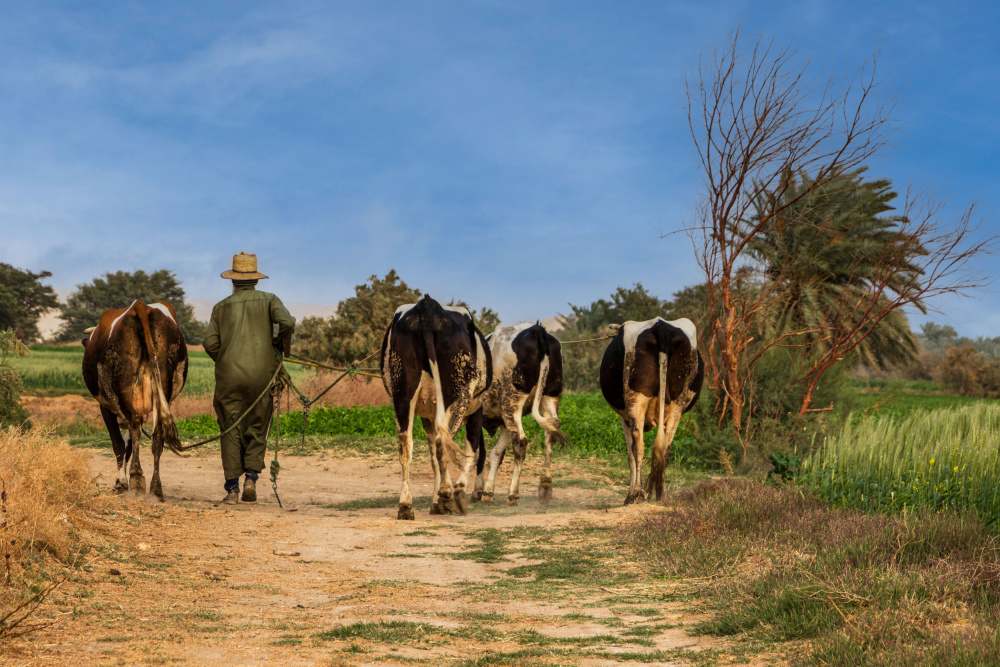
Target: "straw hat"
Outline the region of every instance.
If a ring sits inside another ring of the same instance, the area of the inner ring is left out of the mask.
[[[244,280],[265,279],[269,277],[257,271],[257,259],[255,254],[241,253],[233,256],[232,270],[225,271],[221,275],[222,278],[229,279]]]

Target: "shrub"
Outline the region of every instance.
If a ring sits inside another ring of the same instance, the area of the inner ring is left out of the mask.
[[[4,511],[0,515],[0,556],[7,564],[2,574],[8,585],[0,587],[0,619],[13,609],[35,597],[53,575],[47,561],[72,566],[78,565],[85,551],[80,530],[91,525],[93,511],[100,509],[102,499],[88,471],[88,457],[86,452],[73,449],[65,442],[53,440],[35,431],[9,427],[0,431],[0,492]],[[23,611],[0,625],[0,639],[12,629],[11,624]]]
[[[27,413],[21,404],[22,382],[19,374],[8,362],[8,358],[13,354],[20,356],[27,354],[28,350],[17,338],[12,328],[0,332],[0,426],[7,425],[30,425]]]

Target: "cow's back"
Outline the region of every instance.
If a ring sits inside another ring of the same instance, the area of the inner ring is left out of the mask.
[[[102,405],[123,416],[146,414],[152,410],[156,389],[143,329],[137,310],[142,308],[150,325],[150,334],[160,366],[164,393],[168,400],[173,400],[184,387],[187,373],[187,353],[185,341],[176,322],[172,308],[161,302],[151,307],[137,300],[129,308],[104,311],[99,323],[86,341],[82,367],[84,379],[89,391]]]

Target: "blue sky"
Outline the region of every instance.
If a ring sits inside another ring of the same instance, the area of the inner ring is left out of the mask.
[[[686,235],[660,236],[690,221],[702,186],[684,113],[683,76],[734,27],[797,44],[818,76],[854,69],[877,48],[888,85],[900,97],[897,145],[871,165],[870,175],[942,186],[962,202],[978,196],[989,224],[996,225],[1000,138],[1000,4],[958,2],[441,2],[134,3],[8,3],[0,27],[0,261],[51,273],[51,285],[65,290],[107,271],[168,268],[176,272],[191,298],[222,299],[230,288],[219,276],[235,251],[257,252],[269,289],[288,301],[336,304],[369,276],[396,268],[406,281],[439,299],[462,298],[474,306],[492,306],[506,322],[547,317],[639,281],[662,297],[701,279]],[[1000,299],[996,288],[947,307],[950,321],[962,334],[1000,336]]]

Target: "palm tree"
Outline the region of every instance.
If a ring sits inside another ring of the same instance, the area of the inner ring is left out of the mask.
[[[861,169],[817,186],[804,174],[788,176],[782,195],[757,201],[757,221],[765,211],[780,210],[747,245],[748,254],[759,263],[774,294],[773,307],[766,317],[767,326],[778,332],[809,330],[805,341],[821,349],[830,332],[857,325],[865,309],[858,307],[885,293],[899,292],[918,278],[921,272],[910,260],[927,253],[917,238],[902,231],[906,216],[889,214],[895,209],[889,204],[897,196],[887,179],[864,182]],[[875,368],[915,361],[920,348],[903,312],[896,309],[873,329],[856,349],[860,361]],[[875,284],[888,286],[887,290],[872,289]],[[923,303],[914,304],[923,312]]]

